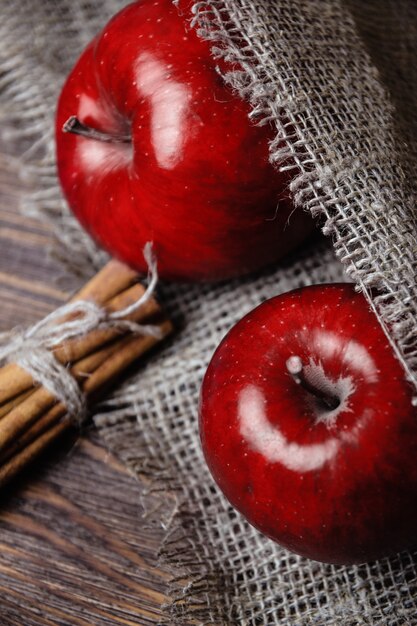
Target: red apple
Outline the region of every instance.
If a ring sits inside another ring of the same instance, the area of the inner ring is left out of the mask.
[[[83,225],[104,248],[140,271],[146,269],[141,250],[147,241],[153,241],[162,277],[193,279],[220,279],[249,272],[274,261],[301,242],[312,229],[312,220],[304,211],[294,209],[288,193],[289,176],[276,171],[268,161],[268,144],[275,134],[270,125],[256,126],[249,121],[250,107],[227,89],[218,72],[207,42],[200,39],[170,0],[143,0],[130,5],[115,16],[84,52],[65,83],[59,101],[56,120],[56,140],[58,173],[68,203]]]
[[[320,561],[344,564],[373,560],[416,544],[417,508],[417,413],[413,406],[411,389],[384,333],[362,294],[357,294],[349,283],[299,289],[274,298],[256,308],[234,326],[217,349],[205,375],[201,393],[200,422],[203,449],[211,472],[228,499],[260,531],[292,551]]]

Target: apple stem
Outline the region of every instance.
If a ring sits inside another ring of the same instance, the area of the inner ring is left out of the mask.
[[[109,143],[131,143],[131,136],[125,135],[111,135],[93,128],[83,123],[75,116],[71,116],[65,123],[62,128],[63,132],[66,132],[79,135],[87,138],[101,141]]]
[[[297,384],[298,384],[308,392],[318,399],[325,407],[326,409],[331,411],[336,409],[340,404],[340,399],[336,396],[317,388],[308,381],[305,375],[304,368],[301,358],[298,356],[291,356],[286,362],[286,366],[289,373]]]

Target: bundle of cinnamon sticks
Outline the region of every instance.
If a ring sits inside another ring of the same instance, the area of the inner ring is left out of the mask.
[[[68,416],[66,407],[47,390],[33,381],[31,375],[17,364],[11,362],[0,369],[0,488],[39,455],[64,432],[74,426],[74,419]],[[86,334],[66,341],[54,349],[54,355],[60,363],[65,364],[85,394],[89,406],[100,397],[129,366],[152,348],[172,331],[172,324],[163,314],[156,300],[152,296],[140,308],[136,308],[123,319],[142,324],[152,324],[160,329],[159,337],[139,334],[117,327],[95,329]],[[90,300],[103,307],[109,312],[121,311],[138,301],[145,291],[144,286],[138,282],[138,274],[121,263],[112,259],[72,300]]]

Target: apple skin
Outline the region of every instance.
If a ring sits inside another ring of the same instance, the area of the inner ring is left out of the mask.
[[[200,400],[200,428],[203,451],[214,478],[230,502],[261,532],[292,551],[319,561],[338,564],[360,563],[389,555],[417,544],[417,410],[412,405],[412,391],[381,327],[362,294],[356,293],[351,283],[302,288],[268,300],[248,314],[230,330],[213,356],[203,382]],[[286,366],[287,360],[296,355],[303,361],[305,377],[317,387],[338,395],[341,402],[337,409],[328,410],[292,377]]]
[[[147,271],[142,252],[146,241],[153,241],[161,277],[170,279],[215,280],[247,273],[275,261],[303,241],[313,229],[313,221],[307,213],[294,207],[289,197],[289,174],[277,172],[268,161],[268,144],[275,134],[270,126],[256,126],[248,120],[250,105],[233,95],[219,76],[207,42],[200,39],[170,0],[143,0],[127,7],[114,17],[83,53],[68,77],[60,95],[56,117],[56,145],[58,173],[62,188],[72,210],[96,241],[113,255],[141,271]],[[63,125],[73,115],[82,123],[114,138],[127,136],[127,141],[105,142],[62,131]]]

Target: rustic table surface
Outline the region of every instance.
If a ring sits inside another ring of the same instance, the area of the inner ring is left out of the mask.
[[[161,621],[161,605],[166,599],[168,574],[155,565],[160,536],[158,529],[150,529],[141,521],[140,485],[101,445],[91,425],[77,441],[64,441],[17,480],[0,497],[0,625],[5,626],[61,625],[98,626],[135,625],[145,626],[157,624]],[[67,293],[56,286],[58,268],[45,252],[52,237],[46,226],[17,214],[16,182],[9,159],[0,158],[0,331],[38,320],[67,299]]]

